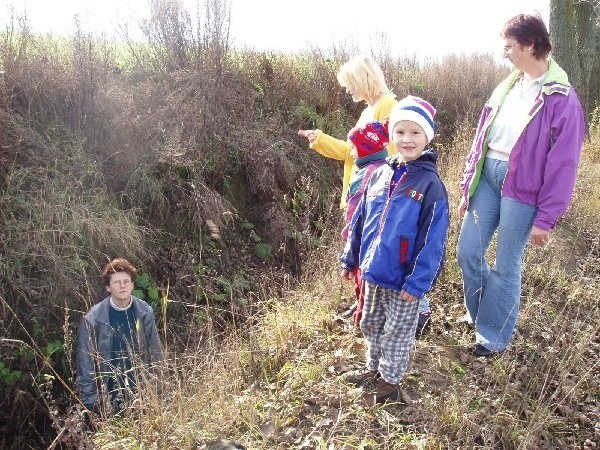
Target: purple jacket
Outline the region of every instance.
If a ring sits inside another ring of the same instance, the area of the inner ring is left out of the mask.
[[[586,127],[584,113],[575,90],[570,85],[566,74],[551,57],[549,63],[549,70],[539,95],[529,114],[529,120],[510,154],[507,173],[502,189],[502,196],[509,197],[524,203],[537,206],[538,210],[533,225],[542,230],[551,230],[566,210],[571,200],[575,183],[579,159],[584,140]],[[486,140],[489,129],[507,93],[520,75],[520,71],[513,71],[494,91],[483,109],[472,147],[467,159],[463,179],[460,185],[463,197],[466,205],[476,189],[488,148]]]

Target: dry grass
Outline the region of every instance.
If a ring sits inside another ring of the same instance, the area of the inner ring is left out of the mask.
[[[300,55],[232,51],[228,44],[227,11],[223,2],[208,0],[202,24],[195,30],[177,2],[150,1],[153,13],[145,24],[147,45],[126,41],[125,48],[80,32],[71,40],[31,35],[24,22],[3,32],[0,41],[0,62],[5,73],[0,80],[0,325],[3,363],[29,376],[22,384],[7,387],[0,397],[0,418],[9,417],[0,446],[87,446],[93,441],[100,448],[195,448],[198,443],[216,437],[231,437],[253,448],[570,448],[600,439],[592,422],[598,421],[598,212],[599,136],[587,143],[574,203],[547,248],[527,252],[523,307],[514,346],[499,360],[480,363],[463,354],[472,334],[455,323],[462,311],[460,274],[456,262],[458,184],[481,104],[505,72],[487,56],[449,56],[444,62],[419,66],[414,59],[395,60],[383,50],[378,56],[394,93],[423,95],[438,107],[440,171],[449,189],[453,216],[445,272],[432,296],[436,312],[432,333],[417,344],[406,385],[416,402],[405,408],[395,405],[370,409],[356,405],[353,392],[337,378],[340,371],[361,364],[363,355],[361,338],[333,316],[351,297],[350,285],[340,283],[336,267],[339,248],[339,165],[306,150],[306,143],[296,136],[296,129],[319,127],[342,139],[360,111],[339,86],[334,73],[354,52],[342,44]],[[98,266],[114,256],[126,256],[147,271],[172,300],[160,321],[168,351],[165,378],[168,388],[161,397],[149,394],[119,417],[98,423],[95,433],[73,397],[56,386],[71,386],[72,333],[81,313],[99,298]],[[271,245],[273,257],[263,263],[252,251],[258,241]],[[65,345],[63,354],[44,355],[44,348],[57,338]],[[219,228],[219,239],[211,239],[210,221]],[[33,362],[27,361],[25,348],[35,348]],[[58,436],[40,433],[53,426]]]

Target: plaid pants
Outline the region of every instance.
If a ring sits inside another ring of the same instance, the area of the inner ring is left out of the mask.
[[[414,344],[416,328],[417,326],[419,301],[407,302],[400,298],[400,291],[382,287],[365,280],[364,293],[364,307],[360,324],[367,346],[366,359],[366,365],[369,370],[378,370],[385,381],[392,384],[399,384],[404,377],[408,364],[409,356]]]

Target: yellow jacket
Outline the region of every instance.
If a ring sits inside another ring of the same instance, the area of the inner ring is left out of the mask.
[[[346,207],[346,199],[350,180],[357,168],[350,153],[350,145],[348,141],[334,138],[318,129],[316,131],[317,138],[310,145],[311,148],[326,157],[338,160],[344,161],[343,186],[340,208],[343,209]],[[395,105],[397,101],[393,95],[388,94],[381,97],[375,104],[364,109],[356,125],[358,127],[363,127],[370,121],[376,120],[383,123],[389,118],[391,110]],[[396,154],[397,150],[391,141],[387,148],[390,156]]]

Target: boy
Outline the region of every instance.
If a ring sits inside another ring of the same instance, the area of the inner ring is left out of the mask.
[[[360,326],[367,344],[366,369],[345,377],[348,382],[363,387],[362,399],[370,405],[400,398],[399,383],[403,380],[414,341],[418,318],[418,302],[432,287],[440,272],[444,258],[449,217],[447,192],[438,174],[436,164],[437,156],[432,148],[425,149],[433,137],[435,108],[423,99],[411,96],[400,101],[392,111],[389,122],[389,131],[399,155],[388,158],[387,164],[373,172],[350,224],[347,242],[341,258],[342,276],[350,280],[359,266],[364,282],[364,309]]]
[[[90,411],[101,412],[102,406],[106,406],[103,393],[108,393],[113,406],[118,410],[123,406],[122,398],[134,392],[137,384],[136,375],[141,368],[135,364],[138,360],[145,364],[158,363],[162,361],[163,355],[152,308],[145,302],[131,295],[138,272],[127,260],[119,258],[106,264],[102,271],[102,279],[110,296],[92,307],[82,319],[78,330],[76,356],[77,388],[82,402]]]
[[[377,121],[370,121],[363,128],[355,127],[348,133],[348,141],[350,145],[350,152],[354,160],[357,169],[350,179],[346,203],[345,226],[342,232],[342,238],[346,241],[351,220],[361,198],[371,173],[379,167],[385,164],[385,160],[388,155],[387,145],[389,144],[388,121],[383,124]],[[364,298],[359,268],[357,267],[354,273],[354,288],[357,301],[352,309],[351,316],[357,327],[361,319],[364,302]],[[428,323],[431,313],[427,296],[423,296],[419,301],[419,317],[415,336],[419,337]]]

